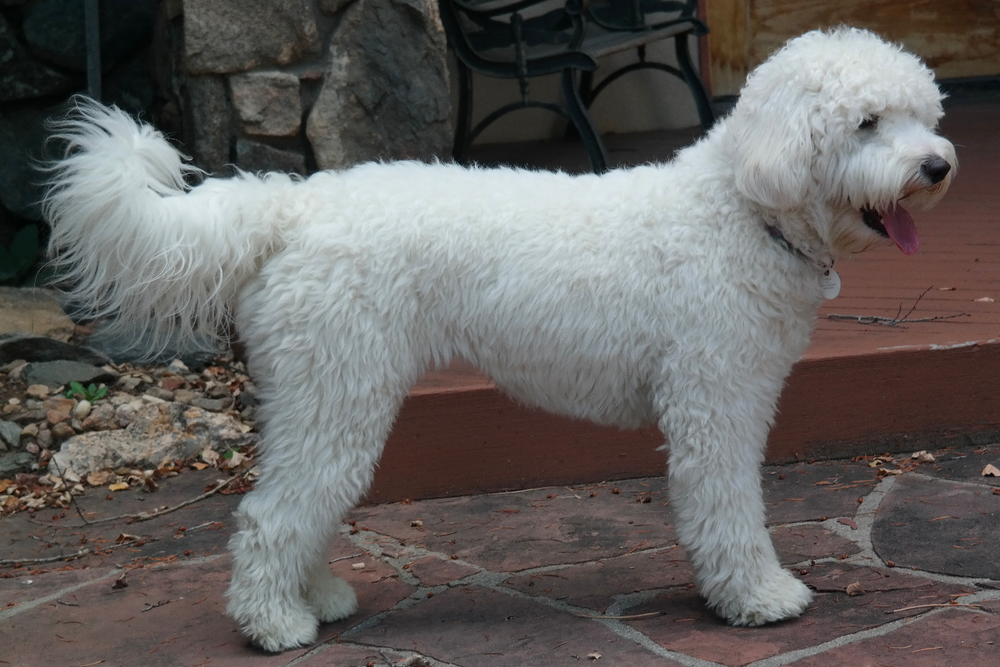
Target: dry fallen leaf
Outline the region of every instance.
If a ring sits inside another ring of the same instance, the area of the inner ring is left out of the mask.
[[[601,653],[593,652],[586,655],[588,659],[596,660],[600,659],[602,657]]]
[[[994,299],[989,297],[982,297],[977,299],[973,301],[980,302],[987,302],[991,303],[994,302]]]
[[[984,476],[1000,477],[1000,469],[999,469],[991,464],[987,464],[982,471],[981,475]]]
[[[109,470],[102,470],[88,473],[86,477],[86,482],[92,486],[102,486],[110,481],[114,477],[114,473]]]
[[[919,450],[921,451],[915,452],[911,455],[911,459],[917,460],[918,462],[925,463],[931,463],[935,462],[935,457],[929,453],[925,450]]]
[[[939,290],[937,291],[955,291],[956,288],[952,287],[942,287],[937,289]]]
[[[123,543],[136,541],[140,539],[140,536],[130,534],[122,533],[116,538],[115,543],[118,544],[123,544]]]
[[[120,482],[118,483],[112,484],[108,487],[110,491],[114,492],[128,489],[129,487],[128,483],[124,482]]]
[[[220,458],[218,453],[210,449],[206,449],[201,452],[200,456],[203,461],[208,464],[213,466],[217,464]]]
[[[354,570],[360,570],[364,569],[366,563],[362,562],[357,562],[359,563],[354,563],[351,565],[351,569]]]
[[[863,588],[859,582],[854,582],[847,586],[846,593],[852,597],[865,594],[865,592]]]
[[[209,467],[209,465],[205,463],[201,462],[195,462],[191,464],[191,467],[197,470],[203,470]]]

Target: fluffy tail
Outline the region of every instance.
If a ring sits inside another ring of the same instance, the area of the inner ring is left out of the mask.
[[[274,207],[283,199],[274,191],[293,187],[293,181],[284,175],[271,175],[262,179],[246,174],[227,180],[209,179],[190,189],[184,178],[201,172],[182,161],[182,157],[157,130],[138,123],[121,110],[81,99],[67,118],[54,124],[55,139],[66,143],[66,157],[48,167],[51,176],[42,211],[52,228],[48,251],[67,296],[79,316],[87,319],[110,318],[107,333],[128,335],[143,331],[139,352],[152,357],[169,347],[218,343],[225,337],[232,301],[242,284],[255,273],[266,258],[281,247],[285,216]]]

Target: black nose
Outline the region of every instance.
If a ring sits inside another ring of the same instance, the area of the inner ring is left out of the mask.
[[[950,164],[942,158],[937,156],[933,156],[926,159],[921,165],[921,172],[929,179],[932,184],[936,184],[942,181],[949,172],[951,168]]]

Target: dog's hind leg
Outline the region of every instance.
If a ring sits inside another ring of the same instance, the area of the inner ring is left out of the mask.
[[[342,516],[357,503],[369,486],[376,462],[398,407],[398,401],[370,385],[354,394],[352,398],[329,406],[316,405],[308,419],[298,409],[275,410],[263,428],[260,483],[242,502],[237,513],[240,529],[229,544],[234,556],[228,611],[255,643],[269,651],[279,651],[315,641],[318,623],[343,618],[356,611],[356,598],[349,584],[331,573],[327,564],[329,543]],[[300,381],[303,386],[289,387],[280,400],[291,406],[331,398],[327,395],[308,397],[314,383]]]
[[[801,615],[812,598],[809,589],[781,566],[765,525],[766,515],[759,472],[767,436],[781,382],[759,377],[732,378],[730,369],[721,369],[707,384],[703,374],[675,374],[661,428],[669,444],[669,495],[674,512],[679,540],[692,565],[699,590],[716,613],[734,625],[755,626]]]
[[[315,641],[318,622],[343,618],[357,609],[354,593],[346,582],[333,576],[327,565],[329,544],[343,515],[359,501],[372,481],[374,468],[406,392],[418,374],[416,361],[409,358],[407,341],[387,340],[386,321],[347,298],[338,303],[311,304],[310,294],[302,300],[301,310],[275,319],[273,304],[294,290],[280,288],[247,296],[240,325],[250,355],[249,366],[261,393],[260,417],[263,428],[260,450],[261,477],[256,488],[243,500],[237,513],[240,529],[229,544],[234,556],[228,611],[252,640],[267,651],[279,651]]]

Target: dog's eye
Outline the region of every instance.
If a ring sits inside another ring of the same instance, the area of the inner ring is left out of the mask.
[[[879,116],[868,116],[860,123],[859,128],[861,130],[869,130],[874,129],[877,125],[879,121]]]

